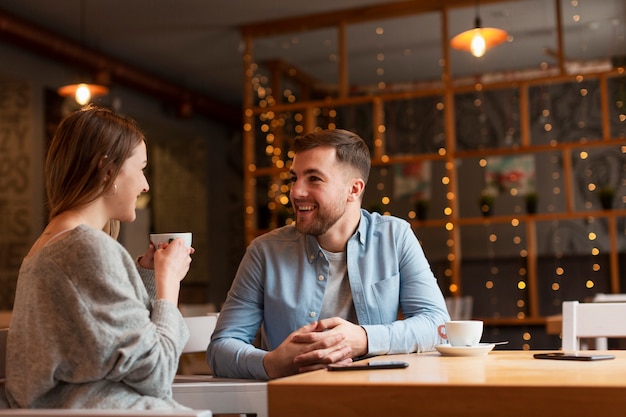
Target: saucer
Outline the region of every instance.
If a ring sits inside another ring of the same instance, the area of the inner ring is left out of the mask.
[[[448,344],[444,344],[436,345],[435,348],[440,354],[447,356],[483,356],[488,354],[495,346],[495,344],[489,343],[479,343],[478,345],[472,346],[452,346]]]

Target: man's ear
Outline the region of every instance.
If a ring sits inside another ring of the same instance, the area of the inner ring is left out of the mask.
[[[350,192],[348,197],[348,201],[360,201],[360,200],[365,188],[365,181],[361,178],[356,177],[351,180],[351,185]]]

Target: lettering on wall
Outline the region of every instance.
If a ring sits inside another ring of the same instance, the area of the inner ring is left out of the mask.
[[[10,82],[0,82],[0,309],[12,309],[13,300],[18,272],[23,258],[31,246],[33,210],[33,169],[32,105],[31,85],[24,82]]]

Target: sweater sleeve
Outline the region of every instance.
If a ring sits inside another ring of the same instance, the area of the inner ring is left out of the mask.
[[[135,263],[138,272],[148,293],[150,300],[154,301],[156,298],[156,286],[155,275],[154,270],[144,268],[140,266],[140,265],[137,259]]]
[[[99,231],[92,231],[74,240],[64,239],[64,247],[52,246],[45,262],[38,265],[41,270],[33,272],[38,278],[29,288],[32,305],[36,305],[38,319],[40,346],[34,348],[41,357],[32,362],[48,368],[41,378],[78,384],[99,380],[125,384],[141,394],[160,398],[171,395],[171,384],[177,371],[179,357],[189,336],[189,331],[177,307],[168,301],[160,300],[151,305],[151,300],[133,259],[119,243]]]
[[[117,253],[109,253],[101,264],[101,270],[106,271],[103,275],[108,284],[103,286],[96,299],[91,299],[92,305],[98,307],[106,306],[106,311],[100,310],[104,317],[96,322],[101,328],[99,334],[107,338],[99,341],[109,348],[103,359],[103,368],[108,371],[105,378],[126,383],[142,394],[160,397],[171,394],[170,387],[178,367],[178,360],[190,333],[176,305],[164,300],[154,301],[156,290],[153,271],[137,268],[136,264],[124,249],[112,241],[112,251]],[[109,292],[107,298],[100,298],[103,291]],[[106,343],[113,339],[116,343]],[[119,306],[112,309],[112,304]]]

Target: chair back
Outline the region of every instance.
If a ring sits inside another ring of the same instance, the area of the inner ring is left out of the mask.
[[[573,351],[581,349],[581,338],[619,338],[626,337],[626,302],[604,302],[580,303],[577,301],[564,301],[562,307],[563,324],[562,331],[562,347],[564,351]],[[601,348],[606,349],[606,343],[603,343]]]
[[[172,386],[173,397],[177,402],[193,409],[211,408],[214,414],[253,415],[260,417],[268,417],[267,392],[267,381],[260,381],[214,378],[206,362],[206,355],[199,355],[206,352],[216,325],[219,313],[210,313],[205,315],[191,316],[182,316],[190,331],[190,337],[183,350],[184,355],[181,359],[183,374],[177,375]],[[201,360],[207,372],[196,373],[198,366],[194,361],[197,356],[202,356]]]
[[[456,297],[447,297],[445,300],[446,304],[451,320],[468,320],[472,318],[473,302],[473,296],[458,296]]]
[[[10,411],[0,412],[0,416],[23,417],[112,417],[212,417],[213,413],[209,410],[131,410],[109,409],[11,409]]]
[[[9,408],[8,406],[8,402],[6,398],[5,389],[6,367],[6,347],[9,328],[0,328],[0,410]],[[0,414],[2,414],[1,410]]]
[[[212,334],[216,326],[218,313],[207,314],[207,315],[191,317],[183,317],[190,331],[190,337],[182,352],[184,353],[191,353],[206,352],[208,346],[210,342]]]
[[[6,377],[6,349],[8,333],[9,329],[5,328],[6,329],[0,329],[0,381]]]

